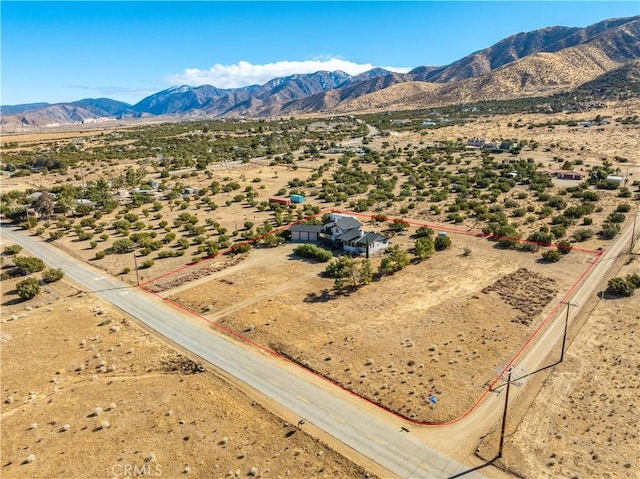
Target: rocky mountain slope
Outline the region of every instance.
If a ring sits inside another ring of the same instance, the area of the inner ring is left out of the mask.
[[[174,87],[149,96],[133,106],[110,99],[84,100],[64,104],[3,106],[1,122],[4,130],[38,127],[54,124],[94,121],[104,118],[130,118],[145,115],[196,115],[202,117],[263,117],[321,112],[354,112],[370,110],[419,108],[452,103],[509,98],[526,95],[539,95],[570,90],[640,58],[640,16],[606,20],[584,28],[556,26],[510,36],[493,45],[445,66],[420,66],[406,74],[394,73],[379,68],[354,76],[340,71],[293,75],[274,79],[264,84],[232,89],[220,89],[210,85]]]
[[[395,84],[368,93],[352,95],[340,95],[341,101],[332,106],[336,112],[355,112],[363,110],[406,109],[482,100],[503,99],[531,95],[540,95],[570,90],[635,60],[640,58],[640,17],[636,17],[630,21],[601,22],[597,28],[586,32],[574,31],[563,43],[557,41],[546,48],[555,50],[559,44],[572,43],[577,38],[588,38],[587,42],[571,47],[559,49],[555,52],[537,52],[505,64],[486,73],[460,81],[430,82],[428,88],[414,80]],[[308,113],[315,110],[308,101],[285,105],[282,111],[287,114]],[[468,57],[467,67],[471,69],[479,55],[475,54]],[[481,55],[486,59],[492,56],[485,52]],[[613,23],[613,28],[603,28]],[[514,44],[510,41],[508,50]]]

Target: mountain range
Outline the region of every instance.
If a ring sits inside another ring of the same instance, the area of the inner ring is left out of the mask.
[[[613,76],[619,84],[621,76],[637,79],[640,66],[640,16],[610,19],[583,28],[556,26],[515,34],[446,66],[420,66],[403,75],[378,68],[353,76],[341,71],[321,71],[272,79],[264,84],[231,89],[221,89],[210,85],[173,87],[149,96],[133,105],[106,98],[80,100],[75,102],[54,104],[38,103],[0,107],[2,129],[6,131],[24,130],[53,125],[94,122],[110,119],[131,119],[164,115],[210,118],[233,117],[268,117],[317,113],[343,113],[420,108],[474,101],[504,99],[571,91],[592,84],[608,84],[607,76]]]

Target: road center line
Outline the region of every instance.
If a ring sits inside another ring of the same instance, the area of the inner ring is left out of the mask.
[[[330,416],[337,421],[343,423],[345,423],[345,420],[338,416],[330,413]]]

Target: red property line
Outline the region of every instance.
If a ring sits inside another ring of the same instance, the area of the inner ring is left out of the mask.
[[[498,382],[506,371],[510,368],[527,347],[540,332],[544,328],[557,312],[561,306],[562,302],[566,301],[570,295],[575,289],[584,279],[589,272],[601,257],[602,253],[598,251],[595,258],[583,272],[578,279],[565,294],[562,299],[552,310],[509,361],[497,375],[470,409],[459,417],[446,423],[441,423],[441,425],[451,425],[461,420],[473,412]]]
[[[504,236],[495,235],[478,231],[461,229],[432,223],[426,223],[401,219],[387,218],[384,222],[399,222],[408,224],[414,226],[428,226],[435,230],[451,232],[459,234],[475,236],[476,237],[484,237],[497,240],[504,239],[510,240],[515,242],[533,244],[545,247],[555,247],[561,249],[567,249],[567,247],[553,243],[548,243]],[[353,213],[332,209],[331,212],[340,214],[363,217],[373,219],[379,215],[374,215],[359,213]],[[572,246],[570,250],[599,255],[600,251],[591,250],[582,248],[577,248]]]
[[[284,226],[275,229],[261,236],[245,242],[236,244],[202,260],[184,265],[171,272],[166,273],[141,284],[139,288],[208,323],[233,337],[262,351],[274,357],[284,361],[318,377],[334,386],[400,418],[414,424],[430,426],[447,426],[458,422],[472,413],[486,397],[507,370],[517,359],[558,311],[563,301],[565,301],[584,279],[600,258],[604,252],[575,248],[571,248],[577,251],[595,255],[593,260],[564,295],[561,301],[550,312],[532,333],[469,409],[460,416],[450,421],[442,423],[415,420],[407,417],[354,391],[349,389],[334,381],[244,336],[174,301],[148,289],[146,285],[213,258],[232,250],[242,244],[251,244],[266,236],[289,228],[294,225],[328,212],[369,218],[373,218],[377,215],[347,212],[331,209],[325,209],[318,213]],[[438,230],[491,239],[513,239],[469,230],[463,230],[434,224],[401,220],[411,225],[432,227]],[[516,242],[537,244],[543,246],[557,246],[552,244],[548,244],[513,238]],[[384,221],[395,221],[388,218]]]
[[[219,251],[215,254],[205,257],[197,261],[193,261],[178,268],[153,278],[152,278],[141,284],[141,286],[156,282],[183,270],[187,269],[224,254],[233,250],[244,244],[252,244],[262,239],[270,234],[274,234],[284,230],[288,229],[292,226],[314,218],[328,211],[329,210],[322,210],[321,212],[303,218],[292,223],[280,226],[268,232],[249,240],[240,243],[236,243],[232,246]]]

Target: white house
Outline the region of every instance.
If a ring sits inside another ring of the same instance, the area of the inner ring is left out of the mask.
[[[345,251],[357,254],[366,254],[373,255],[387,248],[390,244],[390,240],[383,236],[373,232],[364,232],[360,231],[358,237],[346,240],[342,240],[342,236],[338,239],[342,242],[342,246]]]
[[[318,241],[324,241],[342,248],[344,251],[355,254],[375,254],[386,248],[390,245],[390,240],[383,236],[373,232],[367,232],[362,230],[362,224],[354,217],[346,215],[336,214],[332,214],[329,221],[323,225],[312,225],[300,224],[294,225],[290,228],[291,234],[291,240],[295,242]]]
[[[355,229],[360,230],[362,225],[355,217],[337,214],[332,214],[329,221],[323,225],[322,233],[319,237],[335,242],[339,239],[337,238],[349,230]]]

